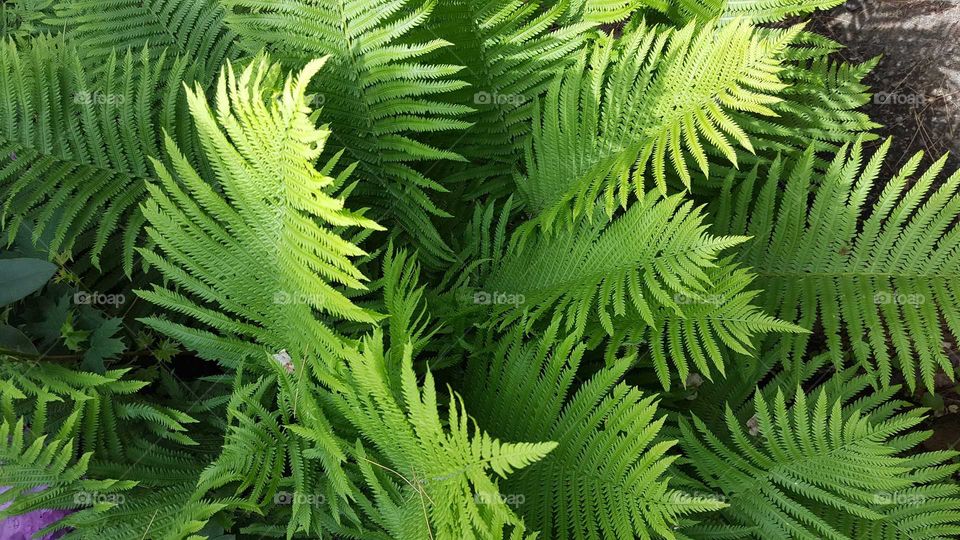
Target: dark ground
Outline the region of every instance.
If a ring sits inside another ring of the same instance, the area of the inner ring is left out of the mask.
[[[893,149],[887,159],[888,173],[892,174],[913,154],[922,150],[926,155],[926,165],[948,152],[952,154],[943,175],[960,169],[960,0],[849,0],[846,4],[814,17],[813,29],[842,43],[849,47],[840,54],[849,61],[861,62],[882,54],[882,60],[866,81],[877,95],[866,109],[872,119],[885,126],[878,131],[883,137],[894,136]],[[960,387],[941,374],[936,396],[915,395],[908,398],[933,408],[933,418],[929,425],[935,434],[925,445],[930,449],[960,448]],[[957,364],[960,357],[955,343],[945,343],[944,348]]]
[[[866,109],[873,120],[885,126],[879,132],[885,137],[891,134],[894,138],[893,150],[888,159],[888,167],[893,170],[921,149],[931,161],[950,151],[952,156],[945,170],[951,172],[960,168],[960,48],[960,0],[849,0],[846,4],[814,17],[813,29],[842,43],[849,47],[840,54],[849,61],[861,62],[882,54],[882,61],[867,80],[876,95]]]

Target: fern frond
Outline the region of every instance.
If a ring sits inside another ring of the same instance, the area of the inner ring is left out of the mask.
[[[673,490],[664,474],[676,457],[667,453],[676,442],[663,440],[659,434],[666,417],[656,418],[657,400],[620,381],[634,359],[622,359],[594,374],[575,390],[573,384],[586,347],[572,335],[562,338],[559,319],[555,320],[536,342],[524,342],[520,326],[501,339],[495,350],[471,356],[466,398],[475,405],[478,422],[494,427],[496,435],[507,438],[528,437],[559,442],[557,448],[542,460],[504,481],[501,491],[521,501],[516,511],[546,538],[674,538],[673,529],[684,515],[722,508],[724,504]]]
[[[46,362],[31,364],[3,359],[0,363],[0,386],[6,407],[3,414],[5,422],[16,422],[15,415],[25,417],[33,429],[40,433],[54,433],[61,439],[72,439],[80,452],[89,453],[100,459],[124,460],[126,452],[126,442],[133,439],[132,435],[173,440],[186,445],[197,444],[186,434],[188,425],[197,421],[180,410],[141,400],[135,394],[148,386],[149,382],[127,378],[128,369],[108,371],[102,374],[80,371]]]
[[[378,228],[373,222],[343,209],[343,201],[323,192],[334,180],[314,169],[313,163],[323,149],[330,132],[313,124],[305,92],[309,79],[323,66],[323,60],[312,62],[297,77],[287,76],[278,96],[270,86],[279,78],[279,68],[260,56],[238,75],[228,63],[217,88],[216,117],[199,86],[186,94],[205,154],[215,171],[224,195],[217,193],[197,173],[168,137],[166,145],[173,171],[159,161],[154,161],[161,184],[148,186],[151,197],[142,207],[149,224],[148,233],[159,251],[140,249],[141,255],[179,289],[157,286],[137,294],[161,307],[196,320],[213,331],[195,329],[180,323],[152,317],[143,320],[150,326],[177,339],[207,358],[235,366],[251,356],[264,360],[264,350],[276,354],[285,349],[295,365],[343,354],[343,340],[314,313],[355,321],[374,322],[375,315],[353,304],[336,286],[362,289],[365,278],[349,259],[364,252],[325,227]]]
[[[673,3],[670,12],[678,22],[685,23],[693,19],[699,19],[704,21],[717,19],[722,25],[735,20],[743,20],[755,23],[779,22],[795,16],[808,14],[818,10],[826,10],[842,4],[845,0],[678,0]]]
[[[889,140],[865,163],[860,142],[838,153],[822,180],[815,177],[811,150],[786,165],[776,160],[762,180],[754,172],[734,191],[729,183],[715,210],[718,232],[749,234],[755,238],[739,253],[738,260],[756,269],[759,286],[765,291],[759,301],[774,315],[809,329],[822,324],[834,362],[840,365],[844,351],[851,349],[856,359],[869,370],[876,371],[882,384],[890,384],[895,359],[912,390],[919,380],[932,391],[935,371],[942,368],[952,378],[954,370],[941,345],[949,335],[960,336],[960,313],[957,308],[960,267],[960,233],[951,225],[960,213],[960,173],[955,173],[938,186],[933,183],[946,162],[943,158],[913,180],[922,156],[916,154],[885,186],[875,203],[868,205],[868,199],[890,146]],[[807,340],[803,336],[789,342],[798,354],[804,350]]]
[[[728,375],[725,367],[737,359],[736,372],[747,370],[743,355],[754,356],[754,342],[758,334],[775,333],[804,333],[803,329],[770,316],[755,304],[754,300],[761,291],[755,290],[754,275],[732,263],[732,256],[717,262],[717,267],[705,269],[709,282],[705,291],[694,297],[678,294],[673,297],[680,309],[679,313],[669,309],[660,309],[653,312],[654,324],[649,326],[635,314],[619,319],[614,326],[614,331],[607,341],[607,362],[612,361],[625,343],[646,343],[650,352],[650,360],[658,379],[665,390],[671,389],[672,377],[668,363],[673,365],[681,382],[686,381],[690,373],[695,372],[711,381],[715,371],[726,379]],[[646,365],[646,358],[642,358],[641,363]]]
[[[615,355],[622,344],[648,342],[654,350],[654,363],[662,384],[669,389],[671,378],[663,354],[667,349],[684,380],[692,363],[709,376],[712,364],[723,374],[724,347],[745,353],[754,334],[772,331],[794,332],[803,330],[763,314],[750,302],[753,294],[744,291],[753,278],[717,258],[722,251],[742,243],[747,237],[706,235],[702,211],[678,194],[664,198],[654,191],[612,221],[598,207],[591,218],[581,217],[571,226],[547,233],[528,221],[508,240],[501,229],[510,210],[506,207],[493,239],[484,232],[475,232],[474,253],[464,253],[469,264],[452,272],[463,277],[452,286],[461,303],[458,314],[483,325],[504,327],[520,320],[528,330],[539,320],[559,315],[569,330],[608,337],[608,349]],[[475,228],[489,227],[490,216],[475,224]]]
[[[52,27],[62,29],[64,35],[79,51],[86,67],[94,71],[118,51],[149,48],[154,54],[154,59],[165,50],[167,55],[184,57],[203,68],[197,70],[198,76],[205,84],[211,80],[225,61],[236,58],[240,51],[236,36],[224,23],[225,11],[216,0],[58,0],[54,8],[54,14],[44,22]]]
[[[954,484],[941,483],[960,467],[946,462],[956,454],[952,452],[934,452],[900,455],[921,441],[922,437],[903,434],[923,421],[923,411],[897,412],[897,405],[883,403],[892,393],[880,393],[865,401],[844,402],[850,397],[838,397],[821,388],[809,395],[797,389],[791,402],[779,388],[773,396],[756,393],[750,423],[734,413],[728,404],[725,419],[726,429],[709,426],[699,419],[681,420],[682,444],[704,482],[723,493],[731,505],[722,512],[731,522],[753,527],[755,538],[795,538],[847,540],[861,538],[866,530],[897,529],[891,538],[908,538],[919,529],[914,519],[917,515],[937,523],[939,531],[955,531],[960,515],[958,508],[960,489]],[[929,498],[923,510],[912,509],[904,497]]]
[[[409,343],[403,349],[399,389],[392,387],[387,373],[381,335],[377,332],[365,340],[360,354],[348,360],[347,385],[340,407],[342,414],[358,428],[364,439],[371,441],[377,455],[369,454],[358,442],[355,455],[367,484],[374,494],[374,500],[367,502],[368,510],[393,538],[403,539],[444,538],[485,539],[520,538],[525,526],[508,505],[492,476],[503,478],[541,459],[557,445],[552,442],[528,443],[504,443],[483,431],[467,416],[460,398],[451,393],[447,422],[441,420],[433,376],[428,372],[421,388],[417,383]]]
[[[445,40],[413,41],[412,32],[423,25],[435,5],[432,1],[420,5],[407,0],[298,0],[282,3],[260,0],[230,0],[223,3],[230,12],[227,20],[253,52],[265,47],[280,58],[301,65],[312,59],[329,55],[332,59],[313,84],[335,134],[334,142],[357,162],[357,175],[363,180],[353,192],[353,200],[376,211],[374,217],[385,224],[398,223],[420,249],[424,263],[434,265],[451,257],[448,246],[430,219],[449,215],[431,199],[431,194],[447,190],[443,185],[417,168],[419,164],[446,160],[464,160],[456,152],[426,144],[421,138],[432,133],[461,131],[470,125],[460,118],[471,109],[467,106],[441,102],[442,94],[463,88],[466,83],[451,78],[462,67],[428,62],[427,56],[449,45]]]
[[[568,14],[567,2],[563,1],[542,10],[536,4],[513,0],[441,0],[436,8],[443,14],[431,18],[426,28],[427,34],[449,41],[452,45],[439,51],[444,62],[465,66],[457,76],[470,86],[450,94],[447,98],[453,103],[469,104],[474,110],[463,118],[472,124],[461,138],[457,139],[453,148],[471,163],[452,163],[447,167],[458,181],[473,180],[476,185],[464,189],[468,195],[508,191],[512,182],[510,175],[522,152],[525,136],[529,134],[533,105],[556,75],[575,61],[575,52],[586,47],[596,23],[572,19],[566,24],[560,23]]]
[[[533,137],[526,154],[526,174],[517,178],[519,190],[530,210],[549,223],[573,200],[575,213],[591,209],[596,196],[602,196],[609,213],[618,205],[625,207],[632,193],[641,198],[649,166],[660,192],[666,192],[667,171],[675,172],[689,189],[691,178],[688,158],[707,176],[709,166],[704,146],[714,146],[736,165],[737,154],[728,137],[749,151],[754,150],[747,134],[729,115],[730,111],[746,111],[760,115],[776,115],[770,106],[781,99],[775,95],[786,86],[776,76],[781,69],[777,59],[800,28],[769,38],[762,38],[749,26],[738,22],[716,30],[712,24],[701,25],[691,24],[680,30],[642,26],[615,44],[611,39],[601,40],[590,54],[556,80],[535,113]]]
[[[51,242],[45,247],[51,254],[88,249],[93,263],[98,266],[108,242],[122,236],[123,265],[128,274],[132,271],[134,245],[141,237],[143,218],[136,206],[145,194],[145,182],[152,177],[147,157],[159,155],[159,132],[162,127],[177,136],[176,122],[184,104],[178,99],[181,81],[192,78],[188,60],[167,58],[162,52],[153,62],[150,49],[108,58],[102,76],[94,80],[83,69],[79,54],[49,39],[36,39],[25,49],[8,42],[0,45],[0,183],[3,223],[11,242],[21,226],[33,221],[36,225],[31,232],[34,242],[46,231],[51,231]]]

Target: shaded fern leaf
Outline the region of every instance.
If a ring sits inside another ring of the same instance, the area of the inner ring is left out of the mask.
[[[0,388],[12,411],[18,411],[28,419],[32,429],[42,433],[56,433],[58,438],[74,440],[72,444],[82,453],[88,453],[97,459],[125,461],[127,443],[135,436],[169,440],[186,445],[196,445],[195,441],[186,434],[188,426],[197,422],[194,418],[179,410],[144,400],[136,394],[150,384],[146,381],[125,378],[129,369],[107,371],[102,374],[81,371],[46,362],[34,364],[5,359],[0,362]],[[7,422],[14,422],[15,418],[5,415]]]
[[[867,201],[891,144],[889,140],[865,163],[860,142],[838,153],[822,179],[815,178],[812,150],[787,163],[775,160],[763,180],[754,172],[734,191],[729,183],[715,210],[717,230],[724,233],[745,233],[754,237],[737,259],[756,269],[759,286],[765,291],[759,300],[771,313],[809,329],[822,324],[831,356],[838,365],[848,347],[861,364],[877,374],[882,384],[890,384],[895,360],[912,390],[918,379],[932,391],[935,371],[942,368],[951,377],[954,370],[941,345],[949,336],[960,337],[960,313],[957,308],[960,278],[960,232],[951,225],[960,213],[960,172],[952,175],[936,188],[933,183],[945,164],[944,157],[913,181],[922,155],[916,155],[885,185],[877,201],[868,207]],[[788,343],[800,358],[807,341],[802,335]]]
[[[426,35],[439,37],[453,44],[439,51],[443,61],[452,64],[462,64],[465,68],[457,75],[470,86],[448,95],[451,102],[468,104],[475,109],[463,118],[472,124],[463,136],[457,139],[453,148],[472,163],[452,163],[444,169],[452,171],[451,181],[472,181],[466,192],[470,196],[492,192],[505,193],[512,187],[511,172],[522,153],[524,139],[529,132],[533,104],[557,73],[575,61],[575,52],[587,46],[595,23],[572,20],[567,24],[559,23],[567,14],[567,2],[560,2],[541,11],[537,4],[513,0],[440,0],[438,8],[442,15],[431,17],[426,28]]]
[[[149,47],[156,57],[162,52],[187,58],[193,63],[203,66],[198,72],[198,78],[205,83],[211,80],[224,62],[237,57],[240,50],[234,33],[226,27],[223,8],[214,0],[57,0],[53,16],[44,21],[51,26],[61,29],[68,40],[77,48],[86,68],[96,70],[116,51]]]
[[[516,326],[506,337],[497,337],[498,345],[470,357],[465,399],[475,404],[475,414],[480,424],[489,425],[498,436],[506,438],[528,437],[557,441],[558,447],[543,459],[504,481],[502,492],[524,497],[517,510],[527,523],[546,538],[599,538],[622,539],[645,538],[675,538],[673,528],[686,515],[723,508],[724,504],[672,489],[665,474],[676,457],[667,453],[676,441],[663,440],[660,432],[666,417],[656,418],[657,400],[624,383],[619,383],[634,358],[621,359],[596,373],[577,387],[573,386],[586,348],[571,335],[562,337],[560,320],[556,318],[539,340],[524,342],[522,328]]]
[[[956,452],[905,453],[924,439],[929,433],[901,434],[923,421],[923,410],[897,411],[904,403],[887,402],[895,388],[855,401],[844,392],[832,392],[828,384],[807,395],[797,388],[791,403],[779,387],[755,394],[752,420],[746,423],[727,406],[724,429],[707,425],[695,416],[691,421],[681,419],[682,443],[699,475],[709,486],[724,493],[731,506],[722,513],[732,523],[753,527],[753,538],[785,538],[849,540],[860,538],[868,531],[884,531],[888,538],[946,538],[955,533],[960,522],[960,487],[946,483],[960,465],[948,463]]]
[[[178,118],[185,105],[178,98],[181,81],[191,79],[190,62],[161,55],[152,62],[150,49],[109,57],[102,76],[92,80],[83,68],[79,54],[48,39],[37,39],[23,49],[10,43],[0,44],[0,197],[3,222],[11,242],[21,226],[36,224],[31,232],[35,242],[47,231],[52,231],[50,245],[41,246],[52,254],[88,250],[93,263],[99,267],[108,242],[120,238],[123,266],[128,274],[132,272],[134,247],[142,232],[143,218],[136,206],[145,195],[145,182],[152,177],[148,157],[159,155],[160,128],[168,129],[173,136],[179,135]]]

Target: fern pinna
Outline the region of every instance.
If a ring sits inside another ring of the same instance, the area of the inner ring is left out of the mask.
[[[960,174],[946,171],[948,160],[914,156],[897,170],[884,169],[892,147],[862,108],[872,97],[863,81],[878,61],[846,63],[835,41],[811,31],[801,19],[839,0],[507,0],[85,1],[16,0],[4,3],[0,71],[0,305],[0,537],[11,527],[35,537],[116,539],[341,538],[372,539],[946,539],[960,536],[959,455],[931,442],[931,416],[944,416],[957,372]]]

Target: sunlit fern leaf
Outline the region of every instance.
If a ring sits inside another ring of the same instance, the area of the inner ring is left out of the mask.
[[[266,58],[258,57],[239,74],[229,64],[220,77],[214,114],[199,86],[186,94],[204,152],[216,173],[222,196],[197,174],[170,139],[165,142],[172,168],[155,161],[160,184],[148,186],[151,197],[142,207],[149,224],[147,231],[158,250],[140,249],[142,256],[178,288],[159,286],[137,293],[156,305],[199,322],[200,329],[152,316],[144,320],[148,325],[175,338],[208,359],[235,366],[254,355],[259,363],[271,353],[287,350],[294,363],[315,362],[321,367],[343,353],[344,341],[316,314],[366,323],[374,321],[376,316],[349,301],[337,286],[362,290],[364,277],[349,260],[364,252],[326,227],[377,228],[373,222],[343,208],[343,202],[323,191],[334,181],[313,167],[331,132],[315,126],[305,92],[310,78],[323,66],[323,59],[309,63],[302,73],[281,79],[279,65],[270,65]],[[271,87],[280,84],[279,94]]]
[[[643,194],[645,177],[651,173],[659,190],[666,192],[667,171],[675,172],[689,189],[691,176],[688,159],[706,175],[709,163],[703,146],[715,147],[736,165],[737,153],[729,139],[749,151],[754,151],[747,133],[728,116],[730,111],[746,111],[759,115],[776,115],[770,106],[780,100],[775,94],[786,86],[776,77],[781,68],[778,58],[800,27],[762,39],[750,26],[739,23],[717,29],[710,23],[703,25],[691,24],[679,30],[641,26],[617,43],[610,39],[601,40],[588,55],[554,82],[545,98],[535,110],[533,136],[525,158],[526,173],[517,177],[518,189],[530,211],[540,215],[548,225],[574,201],[575,213],[591,210],[595,199],[601,195],[609,213],[618,205],[626,207],[631,194]]]
[[[168,129],[176,136],[179,117],[184,105],[178,97],[181,81],[192,78],[188,60],[172,60],[163,54],[151,62],[149,49],[108,58],[104,76],[92,81],[84,70],[79,55],[49,39],[38,39],[22,49],[8,42],[0,45],[0,197],[3,221],[10,242],[24,223],[36,222],[32,235],[35,242],[47,231],[53,231],[50,245],[40,246],[52,254],[89,249],[91,260],[99,267],[106,245],[121,238],[123,265],[128,274],[132,271],[134,245],[141,237],[143,218],[136,206],[146,194],[145,183],[152,175],[148,158],[160,154],[160,129]],[[95,231],[95,236],[78,241],[87,231]]]
[[[671,13],[679,22],[687,22],[693,19],[708,20],[718,19],[721,24],[729,23],[734,20],[742,20],[758,23],[778,22],[791,17],[808,14],[818,10],[826,10],[842,4],[846,0],[676,0],[672,5]]]
[[[467,104],[476,109],[463,118],[472,124],[462,137],[458,137],[453,149],[473,163],[453,163],[444,169],[451,171],[456,180],[472,179],[480,185],[473,189],[482,193],[505,191],[512,187],[511,172],[522,151],[524,138],[529,132],[533,104],[557,73],[576,60],[575,52],[586,47],[595,23],[573,20],[563,26],[559,23],[568,13],[567,2],[560,2],[542,11],[537,4],[514,0],[440,0],[436,9],[443,14],[430,17],[424,36],[438,37],[453,44],[439,51],[443,62],[465,66],[457,76],[471,85],[447,96],[452,103]],[[505,185],[498,188],[490,185],[495,181]]]
[[[537,529],[545,539],[588,538],[628,539],[639,538],[674,538],[673,529],[685,515],[722,508],[724,504],[677,491],[671,487],[665,473],[676,457],[667,453],[676,441],[664,441],[659,433],[666,417],[657,418],[657,399],[623,383],[619,383],[634,358],[621,359],[591,376],[577,388],[573,386],[586,347],[571,335],[564,337],[560,332],[560,322],[557,318],[538,340],[525,342],[522,328],[516,327],[506,336],[496,336],[497,346],[479,351],[470,357],[465,398],[474,405],[476,420],[487,426],[499,437],[514,439],[521,437],[557,441],[559,446],[542,460],[503,481],[500,491],[512,495],[518,512],[531,527]]]
[[[956,300],[960,294],[960,233],[953,224],[960,212],[960,172],[937,184],[933,184],[946,163],[944,157],[914,180],[922,155],[916,155],[885,185],[876,202],[868,206],[868,199],[890,146],[889,139],[865,164],[861,143],[838,153],[823,178],[814,175],[812,151],[803,154],[785,166],[777,160],[770,168],[764,181],[755,173],[740,181],[742,186],[733,191],[729,183],[715,210],[718,232],[748,234],[754,237],[739,254],[739,260],[752,266],[759,276],[758,286],[765,291],[759,301],[774,315],[809,329],[821,324],[833,359],[838,365],[849,347],[862,365],[876,371],[882,384],[890,384],[895,360],[912,390],[919,380],[932,391],[935,371],[942,369],[952,377],[953,368],[941,345],[947,338],[960,336],[960,315]],[[798,358],[806,346],[805,336],[791,341]]]
[[[478,209],[464,236],[465,242],[459,255],[466,263],[453,268],[444,279],[449,293],[437,307],[445,321],[502,327],[520,320],[529,330],[541,319],[560,315],[569,329],[585,333],[592,342],[605,344],[608,362],[616,358],[624,347],[643,345],[651,349],[653,366],[663,387],[669,389],[673,381],[667,359],[681,373],[680,382],[684,381],[692,366],[709,378],[715,369],[723,375],[726,361],[735,352],[752,354],[756,336],[769,332],[804,332],[802,328],[766,315],[753,302],[756,292],[752,274],[732,263],[730,258],[718,259],[720,252],[744,241],[745,237],[716,237],[705,233],[702,210],[678,194],[665,198],[653,191],[611,222],[598,207],[591,219],[582,216],[569,227],[546,233],[528,221],[509,237],[505,229],[511,205],[504,206],[497,221],[493,206]]]
[[[938,531],[956,531],[960,518],[960,488],[943,482],[958,470],[960,465],[948,463],[956,452],[905,453],[924,439],[929,433],[900,434],[922,423],[923,410],[898,411],[904,403],[886,402],[893,392],[886,391],[856,402],[849,396],[837,397],[821,387],[808,395],[797,389],[791,402],[780,389],[765,398],[759,391],[754,398],[753,416],[747,423],[727,406],[725,429],[707,425],[699,419],[681,419],[682,445],[699,475],[710,487],[723,493],[730,505],[722,514],[731,522],[752,527],[756,539],[781,538],[850,540],[864,537],[864,531],[897,529],[891,538],[908,539],[915,532],[925,534],[915,519],[919,516]],[[909,508],[910,502],[895,497],[912,497],[925,500],[923,509]],[[945,538],[937,532],[930,537]]]
[[[330,55],[329,65],[318,76],[314,86],[335,134],[332,146],[346,149],[349,158],[358,162],[357,175],[363,180],[353,192],[352,201],[372,208],[379,222],[399,224],[420,250],[423,263],[434,265],[449,259],[452,254],[431,219],[449,215],[431,200],[431,194],[447,189],[428,175],[434,161],[464,159],[446,148],[436,148],[421,141],[430,133],[452,132],[455,139],[470,124],[460,118],[471,109],[467,105],[444,103],[441,95],[464,87],[466,83],[452,78],[460,66],[432,63],[425,57],[450,44],[440,38],[414,42],[410,34],[429,17],[435,2],[418,3],[407,0],[297,0],[280,3],[262,0],[228,0],[223,2],[230,12],[227,22],[239,33],[250,50],[256,51],[264,47],[286,62],[303,64],[314,58]],[[422,163],[427,174],[418,169]]]
[[[88,69],[98,69],[116,50],[141,49],[148,45],[155,56],[166,50],[168,55],[189,58],[191,62],[204,66],[200,79],[205,83],[211,80],[225,60],[236,58],[240,50],[236,36],[224,23],[225,12],[216,0],[58,0],[54,7],[54,15],[45,21],[50,27],[61,29],[67,39],[76,46],[81,55],[81,60]]]
[[[433,539],[491,539],[524,537],[525,525],[507,504],[493,477],[505,478],[541,459],[557,446],[554,442],[504,443],[483,431],[467,414],[459,397],[451,392],[447,420],[441,420],[433,376],[428,371],[422,387],[417,384],[409,345],[403,347],[400,388],[392,387],[387,370],[381,335],[378,331],[364,340],[361,354],[348,359],[347,384],[342,394],[341,411],[358,429],[371,448],[365,450],[358,441],[355,452],[357,461],[373,497],[361,499],[361,505],[392,538],[414,540]]]

